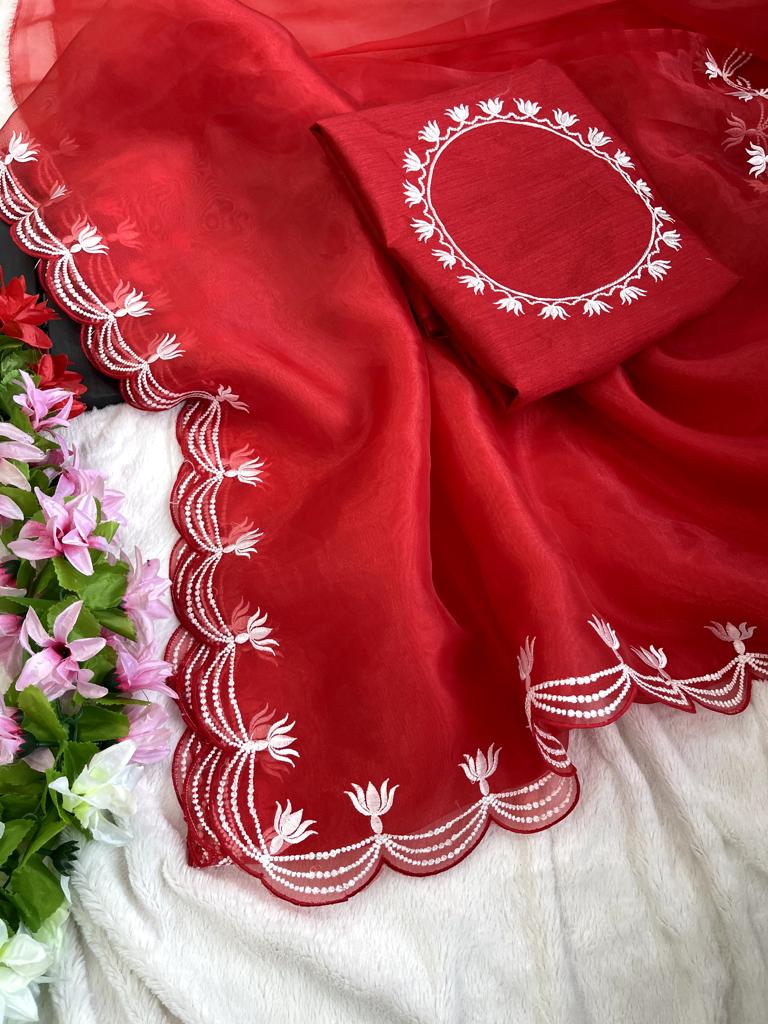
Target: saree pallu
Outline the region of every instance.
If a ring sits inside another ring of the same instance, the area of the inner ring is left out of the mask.
[[[766,621],[766,345],[768,218],[764,192],[719,140],[738,98],[706,77],[704,40],[695,5],[674,5],[666,15],[637,5],[495,4],[472,16],[453,3],[435,27],[419,11],[330,8],[326,21],[296,8],[281,12],[297,35],[247,4],[220,0],[118,0],[59,5],[51,20],[21,0],[11,54],[19,108],[1,135],[0,208],[20,245],[39,259],[45,289],[81,327],[86,352],[141,409],[178,408],[178,438],[185,459],[170,502],[180,539],[170,567],[179,629],[169,646],[186,730],[175,756],[174,779],[186,819],[191,864],[236,862],[280,896],[306,905],[344,900],[372,880],[383,863],[412,875],[429,875],[459,862],[494,823],[513,832],[538,832],[565,817],[578,802],[578,774],[568,754],[569,731],[607,726],[636,703],[737,714],[768,667],[754,634]]]

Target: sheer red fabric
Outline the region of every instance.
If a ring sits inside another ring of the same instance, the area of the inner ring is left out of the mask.
[[[186,732],[173,769],[195,865],[237,862],[280,896],[308,905],[343,900],[370,882],[383,862],[410,874],[430,874],[455,864],[475,846],[491,822],[518,833],[548,828],[574,808],[579,784],[567,751],[569,730],[608,725],[636,702],[738,713],[768,666],[752,635],[767,620],[765,343],[768,212],[757,176],[720,139],[740,99],[706,72],[705,49],[719,44],[637,5],[488,5],[472,16],[452,4],[436,27],[410,21],[391,43],[396,14],[334,6],[346,52],[327,54],[332,28],[296,8],[289,17],[300,38],[245,4],[217,0],[83,0],[57,8],[47,57],[27,62],[19,109],[0,135],[0,207],[21,246],[40,258],[44,283],[65,311],[83,323],[83,343],[97,366],[122,380],[127,399],[148,410],[179,405],[178,434],[185,460],[171,500],[180,538],[171,569],[180,628],[171,645]],[[424,209],[422,170],[448,140],[431,208]],[[31,29],[21,0],[15,54]],[[440,210],[452,244],[434,234]]]

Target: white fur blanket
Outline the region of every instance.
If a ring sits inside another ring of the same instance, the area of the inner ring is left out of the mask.
[[[418,880],[388,872],[346,905],[300,909],[269,896],[257,881],[232,868],[198,872],[185,866],[183,824],[165,764],[148,771],[133,843],[126,850],[90,845],[81,856],[73,881],[74,909],[60,981],[52,990],[44,1019],[60,1024],[406,1024],[649,1024],[766,1024],[768,1002],[768,694],[757,686],[752,708],[732,720],[703,711],[690,716],[661,707],[634,708],[616,726],[575,735],[572,748],[585,792],[570,818],[545,833],[523,838],[494,829],[465,862],[440,876]],[[178,459],[172,414],[148,414],[122,407],[83,415],[73,426],[87,463],[108,470],[111,484],[128,491],[128,534],[150,555],[167,558],[175,538],[166,503]]]

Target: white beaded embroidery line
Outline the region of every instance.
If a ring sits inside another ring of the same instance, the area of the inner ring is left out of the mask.
[[[526,715],[542,755],[548,764],[560,771],[572,766],[562,742],[538,722],[533,721],[534,709],[547,716],[564,718],[563,728],[588,727],[592,723],[600,725],[613,720],[625,711],[633,701],[636,689],[642,690],[659,701],[678,709],[695,710],[695,704],[720,713],[735,713],[746,705],[748,694],[748,667],[757,678],[768,679],[768,654],[746,651],[744,641],[752,636],[755,627],[713,624],[707,627],[720,639],[733,645],[735,656],[717,671],[689,678],[674,679],[666,671],[667,657],[662,648],[631,648],[640,661],[656,672],[652,675],[640,672],[625,662],[620,651],[621,641],[609,623],[595,615],[588,623],[616,658],[616,664],[587,675],[556,679],[534,684],[532,678],[534,640],[528,639],[518,655],[519,674],[526,687]],[[720,687],[698,685],[717,683],[730,674],[729,681]],[[613,676],[618,676],[609,686],[604,683]]]
[[[633,178],[627,171],[635,167],[630,157],[619,148],[612,157],[602,149],[613,140],[595,127],[589,127],[586,138],[571,127],[579,121],[576,115],[556,109],[551,118],[538,116],[541,105],[530,100],[516,99],[517,110],[502,113],[504,100],[495,97],[476,104],[481,112],[470,118],[470,107],[463,103],[445,111],[452,123],[442,130],[436,120],[429,121],[419,133],[419,140],[431,143],[420,158],[411,148],[404,152],[404,170],[417,178],[403,182],[404,203],[412,208],[419,205],[424,219],[414,219],[410,225],[420,240],[426,243],[436,235],[439,247],[431,252],[444,269],[453,270],[458,265],[465,273],[457,279],[476,294],[483,294],[486,288],[502,297],[494,302],[501,311],[522,315],[526,306],[535,307],[544,319],[562,320],[570,316],[566,308],[581,305],[583,314],[590,317],[611,311],[612,307],[606,300],[618,292],[623,305],[627,305],[645,296],[646,291],[634,284],[646,274],[656,281],[662,280],[670,268],[669,260],[658,258],[662,244],[675,251],[682,245],[679,232],[664,228],[664,222],[674,223],[673,219],[662,207],[654,205],[651,189],[642,178]],[[436,165],[448,146],[467,133],[493,123],[522,125],[559,136],[606,163],[620,176],[645,205],[650,215],[650,237],[643,253],[630,270],[612,281],[578,295],[543,297],[517,290],[490,277],[462,250],[440,218],[432,202],[432,180]]]

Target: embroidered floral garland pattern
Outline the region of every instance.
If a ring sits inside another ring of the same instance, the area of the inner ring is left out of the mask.
[[[646,274],[654,281],[661,281],[670,268],[670,260],[661,257],[667,251],[681,248],[681,234],[667,226],[674,220],[665,209],[654,204],[651,189],[645,181],[630,174],[634,167],[631,157],[619,148],[611,156],[607,148],[613,140],[601,130],[589,126],[585,136],[574,127],[580,119],[575,115],[559,109],[554,110],[551,117],[542,116],[540,104],[531,100],[515,99],[516,110],[504,111],[504,101],[496,97],[477,103],[479,113],[472,115],[468,105],[461,104],[444,111],[450,123],[442,129],[436,120],[428,121],[417,137],[430,146],[420,156],[411,148],[404,152],[404,169],[411,177],[403,183],[404,203],[411,208],[420,207],[422,216],[410,222],[420,242],[438,243],[431,253],[444,269],[461,271],[457,279],[476,294],[489,293],[500,296],[493,302],[499,310],[520,316],[529,305],[544,319],[563,320],[570,316],[569,309],[580,307],[582,314],[590,317],[609,312],[613,307],[608,300],[616,294],[624,306],[646,296],[646,290],[639,285]],[[435,168],[447,147],[469,132],[493,123],[520,125],[547,132],[563,138],[610,166],[646,206],[650,216],[650,236],[643,253],[629,271],[612,281],[579,295],[544,297],[522,292],[491,278],[462,251],[440,218],[432,199],[432,184]]]
[[[370,836],[335,849],[286,853],[321,831],[323,825],[290,802],[276,803],[270,823],[262,823],[255,805],[256,772],[293,765],[300,754],[300,736],[294,735],[296,723],[285,709],[262,708],[246,725],[234,694],[237,651],[245,645],[270,655],[278,645],[264,611],[240,607],[228,624],[215,601],[215,574],[225,559],[255,555],[261,532],[252,524],[225,527],[218,519],[218,495],[226,480],[248,487],[260,484],[263,461],[250,451],[222,452],[219,437],[224,408],[246,409],[232,389],[221,384],[215,394],[204,391],[177,393],[160,384],[153,371],[157,364],[184,355],[175,335],[157,336],[148,355],[140,356],[126,339],[133,321],[152,315],[151,303],[137,287],[118,281],[103,290],[110,296],[103,300],[78,267],[79,255],[100,256],[108,253],[107,237],[88,221],[77,220],[67,238],[58,238],[45,221],[45,207],[67,195],[64,186],[54,183],[43,200],[35,201],[19,182],[11,165],[36,162],[34,145],[15,132],[0,163],[0,212],[25,250],[42,260],[47,287],[61,307],[83,323],[83,345],[97,368],[119,378],[132,404],[155,410],[181,405],[176,425],[184,459],[173,490],[172,513],[180,538],[170,565],[174,599],[183,622],[169,644],[167,656],[175,668],[181,711],[190,726],[177,746],[173,778],[188,822],[190,855],[199,866],[236,862],[282,897],[302,903],[328,903],[347,898],[370,881],[383,863],[410,874],[431,874],[457,863],[478,844],[491,821],[514,832],[530,832],[549,827],[570,812],[578,798],[578,780],[561,735],[571,728],[587,728],[615,721],[641,692],[672,706],[692,712],[697,704],[726,714],[738,713],[748,704],[752,677],[768,678],[768,654],[747,653],[744,641],[752,636],[753,627],[712,624],[713,633],[734,646],[735,656],[717,672],[677,681],[666,672],[667,656],[657,647],[631,649],[652,674],[631,668],[620,653],[620,642],[610,625],[597,618],[590,623],[617,663],[587,675],[532,683],[534,640],[527,640],[517,661],[526,689],[526,714],[548,770],[528,785],[494,794],[490,784],[503,753],[497,746],[467,754],[451,770],[460,770],[480,795],[464,811],[421,833],[399,835],[385,832],[386,817],[397,799],[408,798],[396,780],[351,782],[338,795],[367,820]]]
[[[727,117],[728,128],[724,135],[723,148],[730,149],[747,141],[749,145],[744,147],[750,176],[757,178],[768,171],[768,114],[762,101],[768,101],[768,88],[758,89],[752,86],[751,82],[737,72],[749,62],[751,54],[735,49],[726,57],[721,66],[707,48],[704,55],[704,71],[711,81],[721,81],[727,88],[727,94],[747,104],[756,99],[759,110],[758,120],[750,127],[744,119],[733,113]]]

